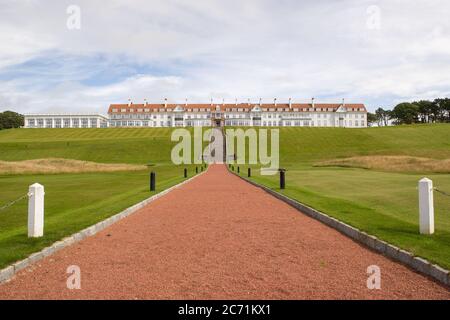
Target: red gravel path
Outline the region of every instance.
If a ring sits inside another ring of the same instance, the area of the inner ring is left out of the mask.
[[[332,229],[300,213],[291,207],[227,172],[224,165],[210,166],[208,172],[182,187],[157,200],[145,208],[94,236],[65,249],[18,274],[13,280],[0,286],[0,298],[13,299],[33,298],[70,299],[86,298],[91,299],[267,299],[377,299],[381,298],[408,299],[450,299],[450,291],[430,280],[361,246]],[[368,290],[366,286],[368,265],[379,265],[382,273],[381,290]],[[66,289],[66,268],[71,265],[78,265],[81,269],[81,290]]]

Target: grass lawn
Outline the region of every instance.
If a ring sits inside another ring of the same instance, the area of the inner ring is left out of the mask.
[[[435,186],[450,193],[450,174],[432,174],[387,172],[354,168],[318,167],[312,166],[318,161],[364,155],[400,155],[421,156],[438,159],[450,158],[450,125],[433,125],[431,126],[412,126],[385,128],[351,129],[314,128],[280,128],[281,166],[287,169],[286,178],[287,188],[283,191],[279,190],[278,176],[261,176],[255,165],[252,172],[254,180],[369,233],[450,269],[450,198],[435,192],[435,222],[436,234],[429,236],[419,235],[419,222],[417,186],[418,180],[426,176],[433,180]],[[246,166],[241,166],[241,175],[247,175]]]
[[[171,129],[39,129],[35,130],[19,129],[0,131],[0,160],[20,160],[55,157],[110,163],[156,164],[147,170],[124,172],[30,175],[0,175],[0,206],[25,194],[28,190],[28,186],[36,182],[43,184],[45,188],[45,218],[44,237],[30,240],[27,236],[27,200],[25,199],[0,212],[0,269],[62,238],[105,219],[136,203],[149,197],[154,193],[149,192],[149,170],[157,172],[157,193],[184,180],[183,173],[184,166],[174,166],[170,160],[170,152],[174,143],[170,141]],[[187,166],[190,178],[195,172],[195,166]]]

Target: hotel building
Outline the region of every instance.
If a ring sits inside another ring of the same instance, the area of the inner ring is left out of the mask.
[[[292,103],[291,99],[286,103],[277,103],[276,99],[270,104],[263,104],[261,100],[256,104],[252,103],[216,104],[212,102],[208,104],[168,104],[167,99],[161,104],[150,104],[145,101],[143,104],[135,104],[130,101],[126,104],[111,104],[108,111],[108,116],[99,115],[53,114],[25,114],[25,127],[30,128],[91,128],[114,127],[174,127],[213,126],[217,127],[226,126],[236,126],[317,127],[334,127],[357,128],[367,127],[367,111],[364,104],[346,104],[344,100],[339,104],[325,104],[315,103],[314,99],[309,103]]]

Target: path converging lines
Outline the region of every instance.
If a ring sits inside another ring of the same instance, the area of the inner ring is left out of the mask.
[[[17,274],[11,281],[0,286],[0,299],[22,299],[26,298],[53,299],[286,299],[374,299],[387,298],[410,299],[438,298],[449,299],[450,293],[446,288],[358,244],[336,231],[300,213],[293,208],[229,173],[224,165],[212,165],[206,173],[152,203],[138,212],[95,235],[60,251]],[[381,290],[368,290],[367,285],[367,267],[377,265],[381,270]],[[81,273],[81,290],[67,289],[67,268],[72,265],[79,266]]]

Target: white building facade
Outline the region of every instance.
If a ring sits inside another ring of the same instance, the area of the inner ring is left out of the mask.
[[[290,99],[288,103],[277,103],[276,98],[272,104],[264,104],[260,101],[256,104],[249,103],[221,104],[168,104],[166,99],[163,104],[134,104],[130,102],[126,104],[111,104],[108,110],[108,116],[98,115],[71,115],[31,114],[25,115],[25,127],[30,128],[92,128],[115,127],[175,127],[212,126],[216,127],[229,126],[285,127],[328,127],[361,128],[367,127],[367,111],[364,104],[347,104],[343,101],[339,104],[315,104],[314,99],[308,104],[294,104]]]
[[[290,101],[286,103],[277,103],[276,98],[272,104],[265,104],[261,103],[255,104],[250,103],[220,104],[170,104],[166,102],[162,104],[135,104],[131,103],[125,104],[112,104],[108,111],[111,127],[180,127],[203,126],[242,126],[313,127],[333,127],[362,128],[367,127],[367,111],[364,104],[345,104],[344,100],[341,104],[318,104],[313,101],[309,104],[295,104]]]
[[[108,117],[103,115],[97,114],[24,114],[25,128],[103,128],[108,127]]]

